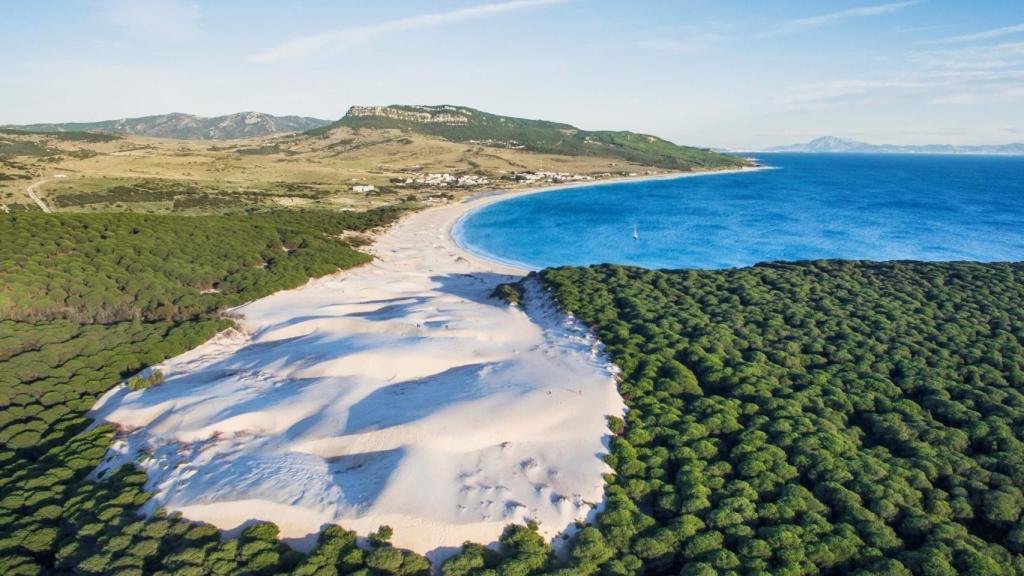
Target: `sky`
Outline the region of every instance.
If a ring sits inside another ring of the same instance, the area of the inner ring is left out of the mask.
[[[336,119],[354,104],[460,104],[499,114],[567,122],[586,129],[626,129],[659,135],[681,144],[739,149],[802,142],[825,134],[890,144],[944,143],[969,144],[1024,142],[1024,0],[759,0],[684,0],[637,2],[593,0],[244,1],[152,0],[3,0],[0,34],[0,124],[99,120],[176,112],[209,116],[250,110]]]

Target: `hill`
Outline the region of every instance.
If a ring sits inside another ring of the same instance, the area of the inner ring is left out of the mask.
[[[49,125],[0,129],[0,212],[36,209],[26,189],[30,188],[53,209],[64,211],[94,211],[101,210],[206,213],[257,207],[291,206],[363,209],[413,197],[421,199],[478,191],[685,171],[713,170],[749,165],[746,159],[697,148],[679,146],[655,137],[627,132],[588,132],[560,123],[509,118],[457,107],[388,107],[371,109],[355,108],[343,119],[321,129],[224,142],[205,139],[153,139],[129,133],[117,134],[95,131],[96,125]],[[170,121],[158,133],[153,120],[148,134],[172,135]],[[225,126],[203,137],[228,137]]]
[[[204,117],[179,113],[93,122],[75,123],[36,124],[6,127],[35,132],[98,132],[175,139],[220,140],[261,137],[281,133],[305,131],[326,125],[329,121],[309,117],[291,116],[277,116],[256,112],[242,112],[233,114],[214,117]]]
[[[1015,143],[999,145],[956,145],[942,144],[920,145],[879,145],[831,136],[823,136],[806,143],[772,147],[765,149],[766,152],[840,153],[948,154],[987,154],[1010,155],[1024,155],[1024,143]]]
[[[654,136],[626,131],[586,131],[568,124],[495,115],[466,107],[449,105],[429,106],[392,105],[388,106],[353,106],[342,119],[329,125],[309,131],[310,136],[327,136],[336,128],[365,129],[395,129],[437,137],[454,142],[477,144],[492,147],[524,150],[537,153],[615,158],[643,165],[680,170],[729,167],[746,165],[745,160],[700,148],[680,146]]]

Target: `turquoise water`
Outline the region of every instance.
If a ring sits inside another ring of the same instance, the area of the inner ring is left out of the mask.
[[[764,261],[826,258],[1007,261],[1024,260],[1024,157],[962,156],[761,154],[758,160],[776,169],[754,172],[589,186],[513,198],[470,212],[455,228],[455,237],[464,247],[482,255],[534,269],[550,266],[619,263],[655,268],[721,268],[745,266]],[[640,239],[632,239],[634,224]]]

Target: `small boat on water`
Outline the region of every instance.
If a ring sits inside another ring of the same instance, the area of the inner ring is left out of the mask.
[[[634,224],[633,229],[633,239],[638,241],[639,237],[637,226],[638,225]]]

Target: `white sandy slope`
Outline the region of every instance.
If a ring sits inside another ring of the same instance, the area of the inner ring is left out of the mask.
[[[274,521],[297,548],[309,548],[323,525],[335,522],[364,535],[385,523],[394,528],[394,544],[442,559],[465,541],[494,542],[508,523],[536,520],[549,537],[564,530],[602,500],[607,438],[606,416],[624,412],[612,371],[590,333],[555,309],[537,284],[531,285],[525,311],[489,298],[495,285],[521,272],[462,253],[448,237],[452,224],[469,208],[496,200],[491,198],[430,209],[406,217],[380,237],[372,249],[378,258],[369,265],[313,281],[299,289],[282,292],[238,308],[242,330],[225,332],[202,346],[157,366],[168,377],[164,385],[137,392],[122,385],[110,391],[94,406],[93,417],[124,429],[100,471],[128,461],[142,461],[155,497],[147,508],[163,507],[230,532],[254,520]]]
[[[139,393],[119,385],[101,398],[91,414],[100,422],[112,422],[123,430],[98,473],[134,460],[149,472],[148,489],[156,493],[145,510],[163,507],[233,533],[254,520],[274,521],[295,548],[309,550],[323,525],[335,522],[364,535],[387,523],[394,529],[393,543],[441,561],[466,541],[493,543],[508,523],[536,520],[546,536],[553,537],[589,515],[602,500],[607,438],[606,415],[621,415],[625,408],[615,386],[614,373],[593,337],[578,322],[558,312],[536,283],[530,283],[525,311],[489,298],[498,282],[517,279],[525,271],[478,257],[457,247],[450,229],[466,212],[508,197],[509,193],[433,208],[406,217],[379,238],[372,249],[378,259],[366,266],[316,280],[299,289],[278,293],[239,308],[241,331],[227,331],[198,348],[157,366],[168,378],[164,384]]]

